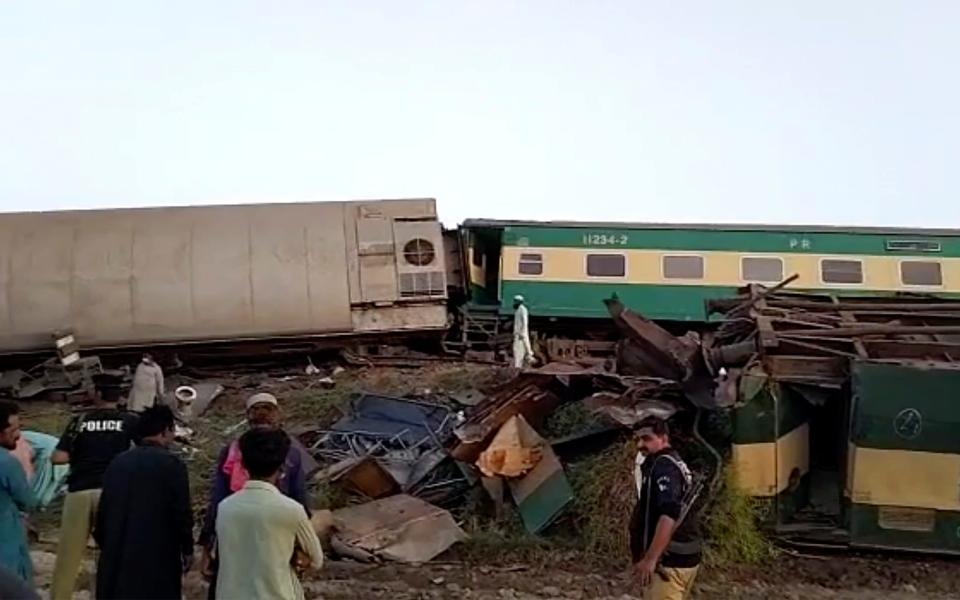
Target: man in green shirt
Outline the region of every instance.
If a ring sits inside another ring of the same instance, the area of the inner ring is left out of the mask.
[[[313,568],[320,568],[324,559],[321,546],[304,506],[280,493],[276,485],[291,444],[289,436],[280,429],[251,429],[240,438],[239,444],[242,463],[250,478],[239,491],[220,502],[216,522],[217,550],[219,558],[216,595],[217,599],[232,600],[271,598],[304,599],[304,594],[293,565],[295,554],[303,553]]]

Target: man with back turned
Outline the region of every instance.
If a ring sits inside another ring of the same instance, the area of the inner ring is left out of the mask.
[[[174,415],[169,407],[160,405],[145,409],[137,424],[137,447],[116,457],[106,471],[93,535],[101,549],[97,571],[96,586],[97,598],[101,600],[156,599],[181,598],[181,575],[190,569],[193,556],[193,522],[187,470],[183,462],[166,448],[174,441]]]
[[[137,419],[133,414],[119,409],[117,405],[122,395],[122,378],[107,374],[94,375],[95,393],[94,409],[72,419],[61,437],[51,459],[54,464],[69,464],[68,491],[64,501],[60,533],[51,587],[51,600],[71,600],[76,580],[92,529],[98,506],[104,474],[113,458],[132,447],[132,430]]]

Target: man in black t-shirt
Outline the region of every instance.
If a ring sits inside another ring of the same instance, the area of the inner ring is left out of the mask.
[[[686,496],[692,485],[690,470],[671,446],[667,422],[657,419],[643,422],[636,432],[643,456],[638,478],[639,499],[630,523],[630,543],[635,575],[641,585],[648,588],[644,595],[645,600],[663,600],[684,599],[689,596],[701,561],[700,531],[697,516],[685,508]]]
[[[67,481],[68,489],[63,508],[60,534],[51,586],[51,600],[68,600],[72,597],[78,572],[95,520],[104,474],[113,458],[131,447],[136,416],[117,408],[121,395],[121,378],[101,373],[94,378],[96,389],[94,409],[71,419],[51,459],[54,464],[70,464],[70,471]]]

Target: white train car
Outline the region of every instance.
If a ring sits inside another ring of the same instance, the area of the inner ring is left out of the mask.
[[[366,334],[443,329],[447,326],[445,253],[434,199],[393,200],[98,210],[0,214],[0,354],[51,348],[52,333],[70,329],[85,348],[286,337]]]

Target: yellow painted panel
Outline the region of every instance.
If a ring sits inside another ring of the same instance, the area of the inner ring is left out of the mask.
[[[777,492],[781,492],[789,486],[791,473],[797,469],[799,477],[805,475],[809,470],[809,425],[804,423],[778,439],[777,444]]]
[[[743,444],[733,444],[732,449],[732,464],[737,483],[741,490],[750,496],[759,497],[770,497],[776,495],[777,487],[776,446],[774,442],[764,442],[766,443]]]
[[[742,278],[741,261],[742,257],[774,257],[784,259],[784,277],[796,274],[800,277],[790,286],[794,288],[871,290],[895,291],[899,290],[960,292],[960,258],[930,258],[941,263],[943,286],[907,286],[900,283],[900,262],[906,259],[890,256],[823,255],[792,253],[742,253],[722,251],[689,252],[646,250],[613,250],[605,249],[505,247],[502,255],[504,280],[568,282],[619,282],[639,284],[700,285],[736,287],[749,283]],[[864,282],[860,284],[828,284],[820,280],[820,263],[824,259],[861,260],[863,264]],[[663,278],[662,261],[665,255],[695,255],[704,257],[704,278],[688,280]],[[626,256],[626,274],[622,277],[594,277],[586,275],[586,258],[588,254],[617,254]],[[522,275],[517,271],[520,253],[540,253],[543,257],[543,275]]]
[[[471,283],[480,287],[486,287],[486,276],[484,266],[479,266],[474,263],[475,252],[475,248],[471,247],[468,247],[468,259],[470,283]],[[486,263],[486,256],[482,257],[482,262]]]
[[[954,454],[854,447],[853,452],[854,464],[851,500],[856,503],[960,511],[960,455]]]
[[[782,492],[790,485],[790,477],[795,469],[801,477],[809,471],[809,425],[804,423],[774,442],[746,444],[734,444],[732,448],[732,462],[738,484],[743,491],[752,496],[759,497],[770,497]]]
[[[852,442],[848,442],[847,460],[846,471],[846,479],[844,483],[844,497],[850,499],[853,494],[853,483],[855,479],[855,469],[856,463],[855,459],[856,453],[856,445]]]

